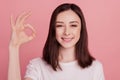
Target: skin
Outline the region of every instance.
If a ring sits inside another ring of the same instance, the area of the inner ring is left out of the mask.
[[[79,17],[75,12],[71,10],[67,10],[67,11],[62,12],[58,14],[56,21],[56,38],[58,42],[59,42],[61,46],[59,50],[60,54],[59,58],[60,58],[59,60],[63,62],[69,62],[75,60],[75,46],[78,41],[80,38],[81,22]]]
[[[13,20],[13,16],[11,16],[11,24],[12,32],[10,41],[9,46],[9,59],[8,74],[8,80],[21,80],[20,66],[19,57],[19,49],[21,45],[30,41],[35,38],[35,33],[36,33],[34,28],[29,24],[25,24],[25,20],[31,15],[31,12],[24,12],[20,14],[16,19],[16,21]],[[25,28],[30,28],[32,31],[32,35],[29,36],[24,32]],[[31,80],[33,79],[27,78],[24,80]]]
[[[31,15],[31,12],[24,12],[22,13],[17,17],[15,21],[13,20],[13,16],[11,16],[11,24],[12,32],[10,41],[9,46],[9,58],[8,75],[8,80],[21,80],[20,66],[19,55],[19,49],[21,45],[26,43],[34,39],[36,35],[36,32],[34,28],[29,24],[25,24],[25,20]],[[59,56],[59,60],[65,62],[69,62],[75,60],[74,54],[75,50],[75,45],[79,39],[80,37],[80,33],[81,25],[79,17],[74,12],[70,10],[66,11],[65,11],[59,14],[58,14],[56,22],[56,38],[58,42],[59,42],[61,46],[59,50],[60,54]],[[25,28],[30,28],[32,31],[33,32],[32,35],[28,36],[25,32]],[[23,80],[33,80],[30,78],[26,78]]]

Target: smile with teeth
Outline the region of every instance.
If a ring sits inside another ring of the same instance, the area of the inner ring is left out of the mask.
[[[73,38],[62,38],[62,40],[66,42],[70,42]]]

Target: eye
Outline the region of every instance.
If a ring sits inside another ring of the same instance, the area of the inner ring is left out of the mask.
[[[56,25],[56,27],[63,27],[63,25]]]
[[[76,27],[78,26],[74,24],[72,25],[70,26],[72,27]]]

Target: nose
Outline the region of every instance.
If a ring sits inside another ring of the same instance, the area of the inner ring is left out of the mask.
[[[69,34],[70,36],[70,31],[69,27],[66,26],[64,31],[64,35],[68,36]]]

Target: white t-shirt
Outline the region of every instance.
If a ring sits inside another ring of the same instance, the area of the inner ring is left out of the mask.
[[[90,67],[83,69],[82,68],[78,66],[77,61],[70,62],[64,63],[60,62],[60,65],[62,69],[62,72],[61,70],[55,71],[53,70],[51,66],[46,63],[45,61],[40,58],[36,58],[32,60],[31,60],[28,66],[27,67],[26,73],[25,77],[28,77],[32,79],[33,80],[104,80],[104,76],[102,64],[97,60],[93,61],[92,65]]]

